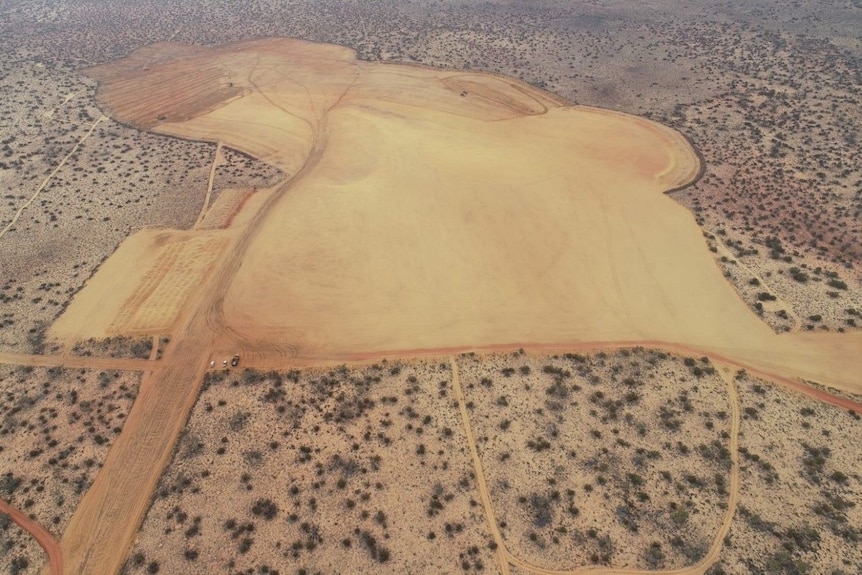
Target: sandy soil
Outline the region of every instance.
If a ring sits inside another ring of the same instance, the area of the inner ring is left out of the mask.
[[[23,528],[9,515],[4,512],[0,514],[0,565],[0,570],[5,573],[14,573],[16,569],[22,573],[35,572],[39,565],[45,562],[46,557],[44,551],[34,537],[31,532]]]
[[[715,575],[755,573],[856,573],[862,566],[862,553],[858,544],[860,522],[862,518],[862,478],[859,474],[860,464],[859,442],[862,438],[862,424],[859,416],[778,388],[765,381],[738,371],[737,378],[743,415],[740,438],[741,490],[739,506],[720,561],[711,573]]]
[[[126,563],[125,573],[145,573],[153,562],[166,573],[266,572],[263,568],[291,574],[305,568],[310,573],[415,573],[496,572],[482,508],[476,504],[475,483],[456,406],[451,402],[451,373],[446,363],[382,363],[355,369],[309,370],[302,372],[215,372],[210,374]]]
[[[154,47],[89,72],[101,82],[99,98],[116,116],[159,132],[220,141],[273,163],[290,175],[304,165],[303,175],[258,223],[240,269],[219,307],[218,322],[225,349],[265,347],[302,358],[325,358],[360,352],[533,341],[542,343],[647,339],[690,344],[782,368],[786,373],[845,387],[859,385],[850,375],[862,360],[835,349],[831,340],[776,336],[745,307],[711,260],[690,215],[660,192],[691,181],[701,164],[679,133],[644,119],[585,107],[569,106],[520,82],[499,77],[356,61],[349,49],[289,40],[263,40],[190,52],[170,44]],[[165,89],[144,101],[134,95],[149,86],[161,86],[197,69],[200,76],[178,99]],[[232,94],[217,106],[208,100],[192,110],[197,92],[228,83]],[[857,339],[844,340],[844,347],[859,348]],[[217,62],[223,74],[211,77]]]
[[[708,565],[716,558],[735,506],[735,401],[726,396],[727,385],[708,361],[682,358],[659,351],[630,349],[586,355],[530,356],[520,352],[491,356],[464,355],[441,362],[384,362],[352,368],[282,372],[210,372],[125,566],[125,573],[143,573],[153,564],[168,572],[202,573],[228,570],[335,572],[514,572],[509,563],[536,574],[611,564],[606,572]],[[368,549],[359,535],[367,530],[389,552],[383,562]],[[548,441],[547,447],[529,447],[539,436]]]
[[[92,483],[114,440],[120,433],[137,394],[140,378],[139,374],[108,370],[71,369],[0,366],[0,416],[2,420],[0,427],[0,467],[3,479],[0,497],[32,517],[57,537],[62,533],[81,499]]]
[[[209,263],[173,256],[173,248],[138,239],[151,261],[129,282],[126,274],[108,273],[92,280],[107,296],[105,318],[122,329],[155,329],[175,335],[162,366],[145,379],[126,426],[60,542],[72,569],[118,569],[199,389],[208,361],[226,352],[280,354],[283,362],[299,359],[331,360],[346,356],[530,341],[541,343],[665,341],[790,377],[800,376],[844,389],[859,389],[859,338],[796,334],[779,338],[747,309],[714,266],[691,216],[661,192],[690,182],[700,168],[697,156],[681,135],[663,126],[632,116],[567,105],[520,82],[484,75],[357,62],[348,49],[293,41],[265,40],[213,49],[158,46],[92,72],[104,88],[99,97],[117,118],[163,133],[217,141],[275,164],[289,179],[269,192],[253,195],[228,231],[184,233],[178,253],[218,232],[225,244],[220,256],[205,248]],[[63,316],[68,332],[86,336],[86,314],[72,311]],[[141,315],[142,328],[116,320]],[[184,90],[167,89],[180,74]],[[188,281],[185,269],[200,275]]]
[[[51,575],[61,575],[63,571],[62,555],[57,540],[37,523],[32,520],[19,510],[9,505],[4,501],[0,500],[0,514],[6,515],[33,538],[48,556]],[[4,540],[3,551],[5,557],[10,558],[9,571],[13,572],[14,568],[23,569],[29,566],[30,561],[25,555],[19,554],[12,558],[13,549],[6,547]],[[4,522],[1,531],[7,531],[10,526]],[[25,551],[29,554],[30,548]],[[0,565],[3,565],[4,561]]]
[[[615,352],[542,357],[518,353],[487,356],[466,355],[459,358],[461,384],[496,516],[507,552],[526,564],[542,569],[572,570],[590,565],[609,565],[622,569],[674,569],[701,562],[716,539],[721,539],[722,510],[729,505],[731,477],[731,414],[735,408],[727,397],[725,385],[712,364],[655,351],[621,349]]]
[[[5,513],[29,532],[48,554],[51,572],[56,575],[62,573],[62,557],[57,540],[101,467],[115,437],[119,434],[136,395],[140,377],[136,374],[109,370],[68,369],[2,365],[0,369],[0,416],[2,420],[0,427],[0,513]],[[20,537],[4,523],[0,545],[3,549],[0,571],[34,573],[42,560],[20,546]]]
[[[102,338],[119,334],[138,335],[168,333],[187,299],[203,280],[226,245],[226,238],[210,233],[177,232],[147,229],[133,235],[123,243],[115,254],[86,285],[85,289],[59,320],[52,325],[49,335],[70,344],[89,338]]]

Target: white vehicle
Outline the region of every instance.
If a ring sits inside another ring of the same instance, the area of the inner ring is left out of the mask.
[[[228,362],[228,360],[223,360],[223,363],[222,364],[224,368],[227,368]]]
[[[210,368],[214,368],[215,366],[215,361],[213,360],[211,360],[209,366]]]

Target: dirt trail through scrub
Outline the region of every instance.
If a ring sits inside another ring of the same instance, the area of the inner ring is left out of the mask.
[[[17,211],[10,222],[0,231],[0,239],[16,224],[23,211],[34,202],[38,196],[45,188],[54,176],[66,163],[71,156],[76,152],[78,148],[93,132],[100,122],[108,119],[107,116],[102,115],[92,125],[88,131],[75,145],[72,149],[60,162],[42,182],[32,195]]]
[[[62,102],[53,108],[43,113],[43,117],[47,119],[51,119],[56,111],[64,106],[78,95],[85,91],[80,89],[80,91],[72,93],[67,94],[64,98]]]
[[[455,391],[466,439],[469,447],[475,473],[477,486],[484,509],[488,527],[497,546],[496,554],[498,566],[502,575],[509,575],[509,566],[510,558],[497,522],[482,465],[478,452],[475,439],[470,421],[463,390],[461,385],[456,357],[451,357],[449,362],[452,374],[452,384]]]
[[[64,572],[64,566],[62,553],[57,541],[53,536],[39,524],[17,509],[0,499],[0,512],[7,515],[20,527],[34,537],[39,544],[48,556],[48,566],[50,575],[62,575]]]
[[[213,161],[210,170],[207,189],[200,212],[193,227],[198,228],[204,218],[209,207],[214,183],[217,166],[223,161],[222,150],[222,142],[218,141],[217,147],[215,151]]]
[[[729,473],[729,491],[727,506],[723,520],[706,555],[694,565],[666,570],[623,569],[601,566],[587,566],[575,569],[565,570],[547,569],[535,566],[513,555],[508,549],[498,527],[493,505],[472,428],[458,369],[456,356],[449,359],[452,375],[452,383],[456,396],[464,430],[473,463],[478,489],[485,513],[488,526],[497,547],[497,562],[502,574],[508,575],[510,564],[524,571],[538,575],[697,575],[705,573],[719,559],[724,540],[730,529],[736,510],[739,497],[740,480],[738,454],[738,445],[740,421],[740,408],[736,384],[730,367],[719,363],[716,366],[727,387],[731,416],[730,436],[728,445],[731,461],[731,467]]]
[[[801,320],[791,305],[778,296],[776,291],[769,286],[762,276],[737,258],[718,236],[708,230],[705,230],[713,236],[711,240],[715,242],[721,256],[725,256],[730,261],[735,261],[737,265],[743,269],[752,277],[756,279],[763,288],[776,298],[773,303],[786,311],[793,321],[793,326],[790,331],[797,332],[801,329]]]
[[[0,364],[27,366],[72,368],[126,370],[131,371],[145,371],[155,369],[160,366],[160,362],[155,363],[150,360],[126,358],[96,357],[90,356],[78,356],[66,354],[62,355],[38,355],[4,352],[0,352]]]
[[[289,178],[270,193],[253,195],[227,230],[182,232],[194,240],[207,233],[224,242],[182,296],[162,310],[151,332],[170,334],[171,342],[159,362],[105,364],[150,370],[122,431],[60,541],[69,574],[118,572],[199,390],[210,359],[241,353],[244,367],[283,369],[298,365],[524,348],[537,352],[643,346],[709,358],[855,411],[860,404],[799,383],[801,378],[855,393],[862,393],[862,338],[853,334],[775,334],[742,303],[711,258],[691,214],[663,193],[696,180],[702,164],[689,142],[678,132],[644,118],[568,104],[515,80],[490,75],[359,61],[349,48],[281,39],[265,39],[209,48],[159,44],[88,72],[99,81],[98,102],[118,119],[158,133],[219,142],[279,167]],[[160,278],[123,266],[116,256],[107,261],[52,328],[65,321],[66,333],[89,338],[93,314],[102,311],[101,327],[135,311],[123,303],[149,278],[153,288],[179,294]],[[512,564],[535,573],[572,573],[536,570],[505,551],[479,461],[455,363],[451,360],[462,418],[502,573]],[[177,232],[142,230],[116,252],[154,259]],[[695,573],[717,557],[720,540],[700,565],[666,573]],[[98,358],[63,358],[65,365],[97,364]],[[732,475],[731,504],[739,484]],[[735,506],[729,505],[724,530]]]
[[[332,364],[343,362],[353,362],[362,363],[385,358],[441,357],[470,352],[510,352],[522,349],[531,353],[573,352],[618,349],[639,347],[659,350],[682,355],[698,357],[707,357],[711,360],[732,366],[818,400],[862,414],[862,402],[851,398],[833,394],[823,389],[809,385],[798,379],[784,375],[772,366],[765,368],[756,362],[707,348],[680,343],[655,340],[631,340],[627,341],[577,341],[565,343],[546,343],[522,342],[503,344],[460,346],[456,347],[379,351],[324,358],[312,358],[304,362],[299,359],[293,363],[300,365],[311,365],[322,362]],[[262,368],[273,368],[272,359],[265,354],[260,354],[251,362]],[[839,386],[841,390],[859,396],[862,389],[858,384],[847,387]],[[820,384],[820,378],[813,377],[809,379]],[[862,338],[856,338],[861,344]]]
[[[323,140],[315,136],[314,146],[305,166],[270,195],[232,244],[214,272],[184,309],[175,332],[158,369],[149,373],[142,381],[138,395],[120,434],[114,442],[103,466],[75,512],[60,542],[66,562],[66,573],[81,575],[96,573],[110,574],[119,572],[150,502],[151,497],[195,402],[207,369],[218,327],[222,325],[220,310],[224,294],[241,265],[246,251],[268,215],[270,206],[288,192],[317,164]]]

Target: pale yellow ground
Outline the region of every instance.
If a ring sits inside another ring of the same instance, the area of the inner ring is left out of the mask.
[[[51,327],[50,335],[69,344],[92,337],[101,338],[119,334],[128,335],[160,334],[170,332],[185,303],[209,273],[228,242],[226,234],[145,229],[129,237],[75,298],[69,308]]]
[[[210,49],[161,45],[91,72],[101,82],[100,101],[116,117],[162,133],[221,142],[277,165],[295,179],[259,219],[239,217],[233,226],[255,225],[242,262],[223,298],[216,301],[212,324],[236,348],[251,352],[258,348],[303,358],[349,358],[361,353],[500,344],[616,341],[680,343],[781,373],[860,391],[862,340],[858,335],[776,335],[747,309],[713,263],[691,214],[662,193],[693,180],[700,162],[684,138],[670,128],[636,117],[562,103],[548,94],[504,77],[355,61],[353,52],[337,47],[286,40],[263,40]]]

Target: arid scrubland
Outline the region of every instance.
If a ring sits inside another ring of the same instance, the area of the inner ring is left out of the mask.
[[[102,464],[113,440],[122,429],[124,420],[137,394],[140,376],[124,372],[0,366],[0,462],[0,498],[32,517],[56,536],[60,535]],[[26,558],[31,569],[36,569],[42,560],[41,551],[33,540],[6,522],[7,516],[0,516],[1,538],[0,570],[13,573],[20,556]]]
[[[25,573],[34,573],[43,560],[43,552],[31,535],[22,529],[5,514],[0,514],[0,569],[11,575],[19,575]]]
[[[463,2],[317,0],[292,3],[165,2],[120,3],[5,2],[0,10],[0,351],[60,353],[59,344],[45,340],[45,330],[122,240],[141,227],[190,228],[203,202],[216,145],[152,135],[115,122],[94,104],[95,84],[79,72],[161,40],[210,45],[264,36],[285,36],[346,45],[365,59],[494,72],[519,78],[575,102],[643,115],[681,130],[701,152],[707,170],[698,184],[671,195],[692,212],[719,267],[751,309],[776,331],[855,331],[862,323],[862,175],[858,161],[862,66],[858,2],[826,2],[653,3]],[[126,564],[127,573],[302,572],[495,572],[496,546],[487,526],[447,361],[280,373],[211,373]],[[690,565],[705,554],[727,509],[730,471],[728,386],[706,361],[644,350],[549,357],[519,355],[457,358],[470,416],[500,529],[509,552],[537,566],[560,568],[597,564],[657,569]],[[859,417],[739,374],[741,497],[718,564],[709,573],[855,573],[862,569],[858,538],[862,507]],[[137,393],[139,374],[0,366],[0,495],[58,536],[102,463]],[[247,189],[270,187],[283,175],[276,169],[227,148],[215,170],[212,203],[224,195],[225,212],[210,223],[221,228]],[[0,514],[0,572],[37,573],[44,556],[33,540]],[[82,341],[68,351],[75,355],[148,357],[152,339]],[[157,357],[170,341],[159,337]]]
[[[222,148],[224,162],[217,164],[213,188],[213,198],[215,199],[219,193],[227,189],[257,189],[264,188],[274,185],[283,176],[279,170],[267,164],[260,162],[244,153],[227,148]]]
[[[97,268],[131,232],[145,226],[190,227],[206,191],[207,161],[215,146],[160,137],[134,130],[105,119],[96,124],[102,113],[92,104],[93,84],[80,79],[76,85],[62,75],[59,81],[43,66],[26,75],[27,63],[3,59],[0,89],[11,96],[3,101],[12,114],[3,114],[4,151],[0,171],[4,200],[0,231],[8,228],[0,239],[0,299],[3,305],[0,321],[0,344],[5,350],[43,352],[53,348],[45,345],[44,331]],[[19,89],[38,76],[44,76],[33,92]],[[12,223],[18,210],[21,216]]]
[[[857,573],[862,567],[862,548],[860,544],[862,517],[862,477],[860,473],[859,441],[862,437],[862,419],[859,415],[788,392],[738,371],[736,377],[743,414],[740,432],[741,495],[738,508],[719,563],[709,572],[714,575],[756,573]]]
[[[451,385],[451,372],[447,363],[382,363],[363,368],[279,373],[246,371],[211,372],[152,504],[124,571],[143,574],[154,564],[169,573],[264,572],[295,573],[373,572],[450,573],[494,570],[493,546],[476,493],[475,478]]]
[[[725,384],[708,361],[680,358],[660,352],[637,349],[588,355],[568,354],[548,358],[514,354],[488,357],[464,356],[459,360],[461,378],[497,518],[510,553],[534,565],[554,569],[570,569],[593,564],[645,569],[676,568],[701,560],[715,538],[728,503],[731,462],[729,443],[731,405]]]
[[[154,340],[149,337],[136,337],[116,336],[97,340],[93,338],[77,342],[71,349],[72,354],[87,356],[112,357],[127,357],[145,359],[151,356]],[[157,354],[163,345],[169,342],[169,338],[156,338]]]
[[[857,548],[862,491],[857,444],[862,424],[859,415],[813,401],[737,371],[724,379],[710,361],[637,348],[586,354],[537,356],[521,353],[458,356],[459,381],[498,528],[508,553],[540,569],[571,569],[590,565],[671,570],[699,562],[718,537],[727,512],[735,513],[718,562],[709,573],[795,572],[802,573],[853,573],[862,566]],[[363,367],[281,372],[211,371],[124,569],[124,573],[301,572],[496,572],[496,544],[489,531],[449,362],[383,362]],[[736,409],[741,420],[738,451],[739,503],[729,510],[733,485],[732,420]]]
[[[0,300],[4,306],[0,315],[0,344],[5,350],[41,352],[57,349],[44,343],[44,331],[80,288],[125,237],[143,227],[190,228],[203,201],[214,145],[168,138],[138,131],[105,119],[76,147],[101,114],[91,102],[94,85],[82,79],[79,86],[64,76],[61,83],[53,82],[49,72],[38,66],[28,75],[13,62],[2,62],[10,71],[2,75],[0,88],[9,95],[10,116],[2,117],[11,136],[4,139],[0,171],[4,199],[0,230],[9,225],[22,205],[34,198],[0,240]],[[224,188],[240,186],[251,188],[271,185],[277,180],[279,171],[233,150],[223,150],[226,161],[216,169],[214,197]],[[39,80],[32,92],[17,89],[22,85],[30,85]]]

